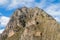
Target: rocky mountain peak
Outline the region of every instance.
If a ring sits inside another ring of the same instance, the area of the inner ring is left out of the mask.
[[[59,34],[60,35],[58,31],[57,31],[59,27],[60,29],[60,26],[53,17],[48,14],[43,10],[39,8],[35,7],[36,8],[32,8],[22,7],[24,8],[17,9],[11,17],[10,21],[9,22],[6,27],[6,28],[2,34],[2,40],[57,40],[58,37],[58,40],[59,40],[59,38],[57,34]]]

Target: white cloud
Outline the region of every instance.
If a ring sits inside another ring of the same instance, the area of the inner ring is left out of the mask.
[[[40,8],[42,8],[46,7],[47,3],[47,0],[42,0],[44,1],[40,0],[40,2],[39,3],[34,0],[11,0],[11,3],[9,4],[7,9],[12,9],[16,8],[20,6],[21,8],[21,6],[32,7],[36,7],[36,6]],[[48,0],[49,2],[49,3],[51,2]],[[54,0],[53,1],[51,0],[52,3]]]
[[[60,17],[59,19],[60,13],[60,5],[59,7],[60,4],[58,5],[55,4],[54,6],[53,4],[49,6],[45,9],[44,10],[49,14],[53,16],[56,20],[60,22]]]
[[[34,3],[34,0],[11,0],[11,2],[9,6],[8,4],[8,9],[17,8],[15,7],[24,6],[29,6],[29,7],[33,5],[32,3]]]
[[[5,5],[8,3],[8,0],[0,0],[0,6]]]
[[[44,1],[40,0],[40,2],[39,3],[34,0],[11,0],[11,3],[9,4],[7,9],[12,9],[23,6],[30,7],[36,7],[36,6],[40,8],[43,8],[47,6],[47,0],[42,0]],[[49,2],[49,3],[51,2],[48,0]],[[51,0],[52,3],[54,0],[53,1]]]
[[[0,26],[6,26],[9,21],[10,18],[9,17],[1,16],[0,19]]]
[[[0,34],[5,30],[3,29],[1,29],[0,32]]]
[[[55,17],[56,21],[60,22],[60,18],[59,17]]]
[[[40,7],[38,8],[42,8],[46,6],[46,1],[48,0],[42,0],[44,1],[40,0],[42,1],[40,3],[36,3],[35,1],[35,6]]]
[[[15,9],[22,6],[31,7],[35,7],[36,6],[40,8],[42,8],[46,7],[47,4],[47,0],[42,0],[44,1],[40,0],[40,2],[39,3],[34,0],[11,0],[10,4],[7,6],[8,11],[10,9]],[[51,1],[53,0],[50,1],[53,2],[55,0]],[[9,1],[10,0],[8,0],[8,1]],[[50,3],[51,2],[49,2],[49,3]],[[49,1],[49,0],[48,0],[48,1]]]
[[[8,22],[9,22],[10,18],[2,15],[2,13],[0,13],[0,35],[4,30],[4,29]],[[1,30],[1,28],[2,28],[2,29]]]

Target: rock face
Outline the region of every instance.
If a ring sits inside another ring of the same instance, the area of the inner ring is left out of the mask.
[[[2,40],[2,35],[0,33],[0,40]]]
[[[34,8],[30,8],[22,7],[24,8],[17,9],[11,17],[10,21],[9,22],[6,27],[6,28],[2,34],[2,40],[60,40],[60,34],[59,31],[60,33],[59,29],[60,31],[60,26],[53,17],[49,15],[44,11],[41,9],[36,7]]]

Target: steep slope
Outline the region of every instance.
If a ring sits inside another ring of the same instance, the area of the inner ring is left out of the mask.
[[[60,39],[60,35],[59,37],[60,33],[59,33],[60,27],[59,29],[60,26],[53,17],[49,15],[44,11],[43,10],[36,7],[34,8],[30,8],[22,7],[24,8],[17,9],[11,17],[11,19],[8,24],[6,28],[2,34],[2,40],[59,40]]]

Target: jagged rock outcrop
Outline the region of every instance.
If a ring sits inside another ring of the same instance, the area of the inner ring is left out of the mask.
[[[60,26],[53,17],[49,15],[44,11],[41,9],[36,7],[34,8],[30,8],[22,7],[24,8],[17,9],[11,17],[11,18],[9,22],[10,23],[8,23],[6,28],[2,34],[2,40],[60,40],[60,32],[59,34],[60,30],[59,32],[60,28]]]

